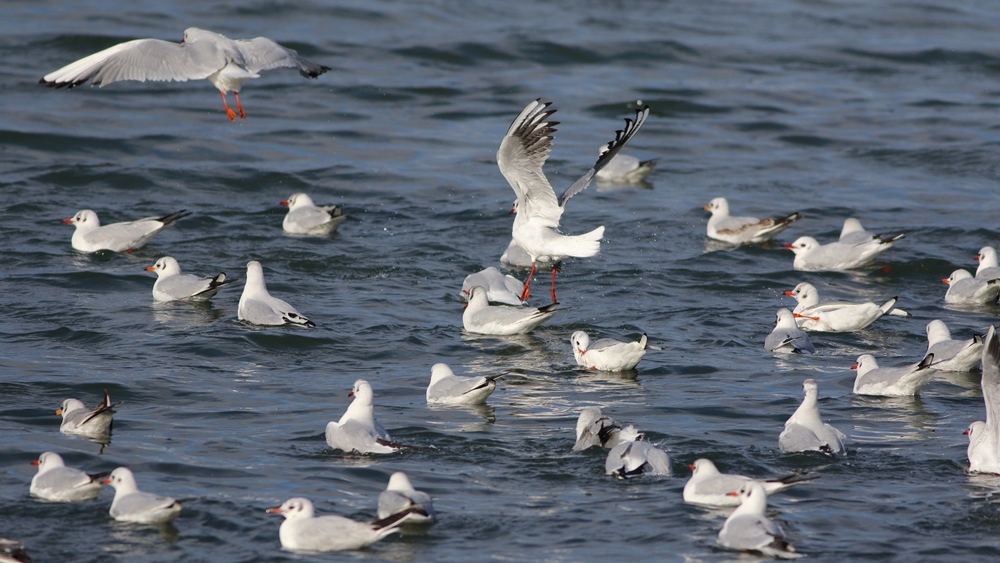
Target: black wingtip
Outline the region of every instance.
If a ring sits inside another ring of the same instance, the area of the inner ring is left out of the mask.
[[[931,367],[934,359],[934,354],[930,353],[925,356],[917,366],[916,369],[919,370],[925,369]]]

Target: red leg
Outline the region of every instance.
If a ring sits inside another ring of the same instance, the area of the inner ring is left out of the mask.
[[[531,268],[528,276],[524,284],[524,288],[520,299],[523,302],[529,297],[530,293],[529,289],[531,280],[535,270],[535,264],[536,263],[532,262]]]
[[[557,302],[555,290],[556,268],[557,267],[553,266],[552,271],[552,279],[551,292],[552,302],[555,303]]]
[[[225,95],[221,90],[220,95],[222,98],[227,115],[230,121],[235,121],[235,112],[232,111],[228,105]]]
[[[239,98],[238,91],[234,91],[234,96],[236,101],[237,107],[238,112],[241,118],[241,119],[245,119],[245,114],[241,107]]]

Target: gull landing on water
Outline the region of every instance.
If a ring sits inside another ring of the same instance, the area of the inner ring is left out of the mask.
[[[243,82],[259,77],[259,71],[283,67],[297,68],[303,77],[316,78],[331,68],[310,62],[298,55],[296,51],[283,47],[272,40],[264,37],[234,40],[213,32],[196,28],[187,28],[180,44],[154,39],[138,39],[118,44],[79,60],[44,76],[38,83],[55,88],[74,87],[91,80],[93,85],[102,86],[124,80],[148,81],[184,81],[196,79],[208,79],[219,91],[229,120],[234,122],[236,113],[228,105],[225,94],[233,90],[240,118],[246,118],[240,103],[239,91]]]
[[[607,144],[607,149],[597,160],[590,170],[565,190],[558,200],[542,169],[551,149],[552,135],[558,122],[547,120],[556,112],[547,108],[551,105],[536,99],[528,104],[514,120],[503,139],[497,153],[497,162],[501,172],[516,194],[516,213],[511,237],[531,259],[531,270],[525,282],[521,300],[526,300],[530,294],[530,282],[538,262],[553,263],[552,276],[552,301],[556,303],[555,284],[555,263],[566,257],[589,257],[598,253],[604,230],[602,226],[582,235],[571,236],[563,235],[558,229],[566,201],[587,187],[596,173],[606,166],[643,125],[649,113],[649,107],[636,111],[635,121],[627,118],[625,128],[616,132],[616,138]]]

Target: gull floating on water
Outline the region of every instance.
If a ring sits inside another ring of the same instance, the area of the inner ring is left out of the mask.
[[[90,475],[83,471],[66,466],[61,456],[54,452],[44,452],[31,464],[38,467],[38,473],[32,478],[29,491],[31,495],[44,500],[58,502],[70,502],[88,500],[96,497],[100,493],[101,485],[100,481],[107,473]]]
[[[429,404],[453,404],[472,405],[483,404],[496,388],[496,381],[502,374],[486,376],[466,377],[457,376],[447,364],[437,363],[431,367],[431,379],[426,392],[426,399]]]
[[[813,285],[805,282],[799,284],[792,290],[784,292],[785,295],[794,297],[798,303],[792,313],[801,329],[812,331],[841,332],[850,332],[863,329],[884,315],[910,317],[910,313],[894,307],[898,298],[894,297],[879,305],[872,302],[859,303],[839,302],[829,302],[821,303],[818,292]]]
[[[644,124],[649,112],[648,106],[636,112],[635,122],[627,118],[624,129],[617,131],[615,139],[607,144],[607,150],[597,160],[590,170],[563,192],[558,200],[542,169],[551,149],[552,135],[558,122],[547,121],[556,111],[547,109],[551,103],[542,103],[538,98],[527,105],[512,123],[502,141],[497,153],[498,166],[517,196],[515,204],[516,214],[512,230],[512,238],[531,258],[531,270],[525,282],[522,301],[530,295],[530,284],[537,262],[553,263],[552,274],[552,301],[556,302],[555,287],[555,263],[566,257],[589,257],[598,253],[604,230],[603,226],[581,235],[571,236],[563,235],[558,229],[566,201],[589,185],[594,175],[610,161]]]
[[[65,434],[82,436],[90,438],[100,439],[107,438],[110,434],[112,429],[114,410],[112,409],[123,402],[112,403],[106,389],[103,400],[90,410],[79,400],[72,398],[64,400],[60,409],[56,410],[54,414],[63,416],[59,431]]]
[[[240,103],[239,94],[242,83],[250,79],[258,78],[260,71],[283,67],[297,68],[302,76],[314,79],[331,68],[305,60],[294,50],[283,47],[271,39],[263,37],[233,40],[217,33],[196,28],[187,28],[180,44],[156,39],[138,39],[118,44],[74,62],[44,76],[38,83],[51,87],[75,87],[90,80],[94,86],[102,86],[123,80],[148,81],[182,81],[207,78],[219,91],[229,120],[234,122],[236,113],[227,105],[226,94],[233,90],[240,118],[246,118]]]
[[[406,526],[427,526],[433,524],[436,517],[431,497],[426,493],[414,489],[407,475],[403,472],[396,472],[391,475],[386,489],[378,495],[377,518],[386,519],[403,513],[400,523]]]
[[[970,441],[967,451],[971,471],[976,472],[1000,474],[1000,339],[998,339],[996,327],[991,325],[986,336],[982,356],[983,371],[981,385],[986,412],[986,421],[974,421],[965,432]]]
[[[154,265],[145,267],[145,271],[154,271],[157,275],[157,279],[154,283],[152,291],[154,301],[163,302],[182,300],[202,301],[210,299],[223,287],[238,280],[227,278],[223,271],[213,277],[199,277],[194,275],[182,274],[180,266],[176,259],[170,256],[160,257]]]
[[[782,451],[788,453],[810,451],[817,451],[832,455],[839,455],[847,452],[844,443],[846,436],[828,423],[823,423],[820,417],[817,401],[818,397],[818,386],[814,379],[806,379],[803,383],[804,398],[801,404],[786,422],[783,430],[779,436],[779,446]]]
[[[740,489],[729,493],[737,497],[740,504],[727,519],[718,535],[717,542],[724,547],[737,550],[759,552],[765,555],[778,558],[791,559],[802,557],[786,539],[784,531],[766,516],[767,497],[763,484],[752,480],[743,485]]]
[[[289,208],[283,220],[283,231],[292,234],[317,235],[327,235],[333,232],[346,218],[341,208],[337,206],[316,206],[308,195],[304,193],[297,193],[291,195],[288,199],[280,202],[284,206]]]
[[[795,255],[793,266],[794,270],[811,271],[839,271],[853,269],[862,267],[873,262],[878,255],[893,246],[894,242],[904,237],[906,233],[900,233],[893,235],[878,235],[871,238],[866,238],[864,242],[846,243],[838,241],[821,246],[814,238],[806,236],[801,237],[789,244],[783,246],[793,251]]]
[[[730,494],[734,491],[738,491],[749,482],[753,481],[762,485],[765,492],[769,495],[782,491],[796,484],[814,479],[797,473],[776,479],[754,479],[742,475],[721,473],[711,460],[701,457],[688,466],[692,471],[692,475],[685,485],[683,491],[683,498],[685,502],[706,506],[717,507],[737,506],[740,502],[739,498]]]
[[[76,250],[89,253],[105,250],[116,252],[128,252],[142,248],[149,240],[167,226],[191,214],[184,210],[162,217],[149,217],[133,221],[116,223],[102,226],[96,212],[88,209],[79,211],[71,218],[63,219],[63,223],[75,225],[75,230],[71,240],[72,247]]]
[[[347,396],[355,398],[338,422],[330,421],[325,428],[326,443],[332,448],[346,452],[369,453],[392,453],[398,451],[401,446],[393,442],[384,428],[376,422],[374,415],[373,398],[374,394],[371,385],[365,380],[359,379],[354,382],[352,390]]]
[[[524,284],[511,275],[505,275],[498,269],[492,266],[473,274],[468,275],[463,282],[461,297],[468,301],[471,288],[478,286],[484,287],[487,291],[488,302],[519,306],[523,304],[519,296],[523,293]]]
[[[620,443],[609,450],[604,467],[607,474],[623,479],[645,474],[653,476],[671,476],[670,460],[668,454],[662,450],[642,440],[643,436],[630,426],[620,431],[619,436]]]
[[[647,346],[647,337],[644,333],[637,342],[623,342],[612,339],[601,339],[591,343],[587,333],[583,331],[576,331],[571,336],[574,357],[579,365],[588,369],[617,372],[634,369],[646,352]]]
[[[997,250],[993,247],[989,246],[985,246],[980,249],[978,254],[975,258],[979,263],[975,275],[976,279],[987,280],[1000,278],[1000,264],[998,260]]]
[[[787,353],[800,353],[815,354],[816,350],[808,335],[799,328],[792,312],[787,309],[779,309],[776,314],[776,323],[775,327],[765,340],[764,347],[768,352]]]
[[[110,476],[102,481],[103,484],[108,484],[115,488],[115,495],[109,511],[110,515],[119,521],[152,524],[166,523],[176,518],[182,509],[181,502],[172,498],[139,491],[133,474],[128,468],[120,467],[111,472]]]
[[[931,320],[926,327],[928,346],[926,354],[934,354],[934,368],[940,371],[970,371],[980,365],[982,358],[983,336],[975,333],[973,338],[964,341],[952,339],[950,331],[945,323],[940,320]]]
[[[494,306],[489,303],[486,289],[480,286],[475,286],[470,291],[469,301],[463,314],[463,325],[466,331],[472,333],[492,335],[505,335],[526,334],[542,323],[552,317],[557,310],[558,302],[539,308],[521,308],[506,306]]]
[[[976,279],[966,270],[960,269],[955,271],[947,278],[940,280],[944,283],[949,285],[944,301],[949,304],[979,305],[996,303],[1000,297],[1000,279]]]
[[[599,182],[618,184],[640,184],[645,181],[655,167],[658,159],[652,159],[643,161],[631,155],[619,153],[594,175]],[[599,149],[600,156],[609,148],[604,143]]]
[[[623,426],[611,417],[603,415],[600,409],[596,407],[584,407],[581,411],[576,424],[576,441],[572,449],[574,451],[582,451],[594,446],[610,449],[626,441],[634,441],[642,438],[642,434],[637,431],[632,425]]]
[[[307,499],[298,497],[287,500],[280,506],[267,509],[268,514],[282,514],[285,518],[279,529],[279,538],[283,549],[299,552],[324,552],[354,550],[362,549],[397,531],[407,513],[396,514],[386,519],[376,520],[370,523],[361,522],[335,515],[315,516],[313,504]],[[414,507],[413,511],[420,510]]]
[[[882,396],[915,396],[937,370],[933,365],[934,355],[929,353],[917,364],[902,367],[880,368],[877,361],[871,354],[865,354],[858,357],[856,362],[852,367],[857,373],[853,390],[855,394]]]
[[[727,199],[722,197],[718,197],[711,200],[703,209],[712,213],[707,225],[707,236],[712,239],[734,244],[755,243],[766,242],[784,230],[793,222],[801,218],[801,213],[795,212],[780,218],[769,218],[761,219],[754,217],[741,217],[731,216]]]
[[[245,285],[238,306],[238,319],[257,325],[288,325],[312,328],[317,326],[288,303],[269,294],[263,276],[263,270],[259,261],[249,261],[247,265],[247,273]]]

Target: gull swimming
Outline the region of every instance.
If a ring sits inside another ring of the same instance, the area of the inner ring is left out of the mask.
[[[402,513],[368,523],[358,521],[335,515],[315,516],[312,502],[304,498],[296,497],[286,501],[280,506],[267,509],[266,514],[283,514],[285,518],[279,529],[279,538],[283,549],[299,552],[324,552],[354,550],[362,549],[397,531],[408,514]],[[420,511],[418,507],[411,511]]]
[[[856,363],[850,368],[856,370],[856,377],[853,390],[854,394],[882,396],[915,396],[937,370],[933,365],[934,359],[934,354],[928,354],[917,364],[902,367],[880,368],[876,359],[871,354],[865,354],[858,357]]]
[[[468,300],[471,289],[477,286],[483,286],[487,291],[488,302],[517,306],[524,305],[519,296],[523,293],[524,284],[511,275],[505,275],[495,267],[491,266],[480,271],[469,275],[464,279],[461,294],[462,299]]]
[[[645,181],[655,167],[658,159],[652,159],[643,161],[631,155],[619,153],[606,164],[601,170],[597,171],[595,177],[599,182],[615,184],[640,184]],[[599,148],[599,155],[603,154],[608,148],[606,143]]]
[[[903,237],[903,233],[892,235],[880,235],[866,230],[857,218],[847,218],[844,222],[838,242],[849,245],[862,244],[870,242],[874,239],[878,239],[891,246],[893,242]]]
[[[403,472],[396,472],[391,475],[386,489],[379,494],[378,500],[377,517],[383,520],[399,514],[404,514],[399,523],[408,526],[426,526],[434,523],[436,517],[431,497],[426,493],[414,489],[407,475]]]
[[[166,523],[176,518],[182,509],[181,503],[172,498],[139,491],[133,474],[127,467],[118,467],[101,483],[111,485],[115,490],[115,495],[109,511],[110,515],[119,521],[152,524]]]
[[[965,432],[970,441],[967,450],[967,454],[970,464],[970,471],[976,472],[1000,474],[1000,343],[995,326],[991,325],[986,336],[982,356],[983,371],[981,385],[986,412],[986,421],[974,421]]]
[[[620,443],[612,448],[608,453],[605,464],[606,474],[623,479],[640,475],[661,476],[671,476],[670,460],[668,454],[662,450],[642,440],[643,436],[630,426],[628,430],[622,429],[619,436]]]
[[[966,270],[960,269],[955,271],[947,278],[940,280],[949,286],[945,296],[945,302],[949,304],[980,305],[997,303],[1000,296],[1000,279],[978,279]]]
[[[957,371],[961,372],[973,370],[980,365],[982,359],[983,335],[974,334],[972,339],[964,340],[953,340],[948,326],[942,320],[931,320],[926,327],[928,343],[926,354],[933,354],[935,359],[933,367],[940,371]]]
[[[33,496],[44,500],[56,502],[71,502],[87,500],[94,498],[100,493],[101,481],[108,473],[96,474],[92,475],[78,469],[67,467],[61,456],[54,452],[44,452],[31,464],[38,467],[38,471],[31,481],[29,492]]]
[[[704,458],[700,458],[687,466],[692,470],[692,475],[686,483],[683,490],[683,498],[685,502],[704,506],[719,507],[737,506],[740,502],[739,498],[728,494],[734,491],[738,491],[749,482],[753,481],[761,484],[768,495],[782,491],[796,484],[814,479],[813,477],[795,474],[776,479],[755,479],[742,475],[721,473],[711,460]]]
[[[219,91],[229,120],[234,122],[236,113],[227,105],[226,94],[233,90],[240,119],[246,116],[240,104],[239,93],[243,82],[259,77],[259,72],[281,67],[297,68],[303,77],[315,78],[331,69],[302,58],[296,51],[284,47],[266,37],[233,40],[217,33],[192,27],[185,30],[180,44],[156,39],[138,39],[118,44],[69,64],[44,76],[38,83],[55,88],[67,87],[72,88],[90,80],[94,86],[102,86],[123,80],[148,81],[184,81],[207,78]]]
[[[247,273],[245,285],[238,306],[238,319],[257,325],[288,325],[312,328],[317,326],[288,303],[269,294],[263,276],[263,270],[259,261],[249,261],[247,265]]]
[[[879,254],[892,247],[894,242],[904,237],[905,233],[883,237],[875,237],[859,243],[847,244],[838,241],[821,246],[814,238],[806,236],[800,237],[792,243],[783,245],[795,254],[793,265],[794,270],[809,271],[841,271],[859,268],[872,263]]]
[[[542,169],[551,149],[552,135],[558,122],[547,121],[556,111],[546,109],[551,105],[536,99],[528,104],[512,123],[502,141],[497,153],[497,162],[501,172],[517,196],[515,204],[516,213],[511,237],[531,258],[532,265],[524,286],[522,302],[530,295],[530,284],[537,262],[553,263],[552,274],[552,301],[556,303],[555,286],[555,263],[566,257],[589,257],[598,253],[604,230],[603,226],[581,235],[571,236],[563,235],[558,229],[566,201],[587,187],[596,173],[610,161],[644,124],[649,112],[649,107],[636,111],[635,121],[627,118],[625,128],[616,132],[616,138],[607,144],[608,150],[601,155],[590,170],[563,192],[558,200]]]
[[[768,352],[785,353],[798,353],[815,354],[816,350],[808,335],[799,328],[792,312],[787,309],[779,309],[776,314],[776,322],[775,327],[765,339],[764,347]]]
[[[157,302],[165,302],[181,300],[204,301],[210,299],[223,287],[238,280],[227,278],[225,273],[221,272],[213,277],[200,277],[188,274],[182,274],[180,266],[176,259],[170,256],[164,256],[157,260],[155,264],[146,267],[145,271],[154,271],[157,277],[152,290],[153,299]]]
[[[847,452],[844,443],[846,436],[828,423],[823,423],[820,417],[817,401],[818,397],[818,386],[814,379],[806,379],[803,383],[803,389],[804,395],[802,403],[785,423],[784,429],[779,436],[779,446],[782,451],[788,453],[810,451],[817,451],[832,455],[839,455]]]
[[[703,209],[712,213],[707,225],[707,236],[712,239],[734,244],[755,243],[766,242],[784,230],[793,222],[801,218],[801,213],[795,212],[783,217],[761,219],[754,217],[741,217],[731,216],[727,199],[722,197],[718,197],[711,200]]]
[[[526,334],[542,323],[552,317],[557,310],[558,302],[539,308],[522,308],[506,306],[494,306],[489,303],[486,289],[480,286],[476,286],[471,289],[468,303],[463,314],[463,325],[466,331],[472,333],[492,335],[505,335]]]
[[[354,382],[352,390],[347,396],[355,398],[340,419],[336,422],[332,421],[327,424],[325,431],[326,442],[333,449],[364,454],[369,453],[393,453],[400,449],[401,445],[394,443],[384,428],[374,419],[373,392],[371,385],[365,380],[359,379]]]
[[[783,530],[766,516],[767,496],[763,485],[756,481],[751,480],[743,485],[740,490],[728,493],[737,497],[740,504],[727,519],[718,535],[717,541],[722,546],[730,549],[759,552],[765,555],[778,558],[791,559],[802,557],[788,541]]]
[[[617,372],[633,370],[647,351],[647,337],[644,333],[637,342],[623,342],[612,339],[601,339],[591,343],[588,334],[583,331],[575,331],[571,336],[574,357],[579,365],[590,370],[597,370]]]
[[[286,200],[282,200],[280,204],[289,208],[283,220],[283,231],[290,234],[317,235],[327,235],[333,232],[347,217],[339,206],[316,206],[308,195],[304,193],[297,193],[292,195]]]
[[[437,363],[431,367],[431,379],[426,391],[426,399],[428,404],[453,404],[472,405],[483,404],[496,388],[496,379],[500,378],[502,374],[486,376],[465,377],[457,376],[446,363]]]
[[[141,248],[165,227],[190,214],[184,210],[161,217],[149,217],[132,221],[115,223],[102,226],[96,212],[88,209],[78,211],[72,218],[63,219],[63,223],[75,225],[75,230],[71,240],[72,249],[90,253],[105,250],[115,252],[130,252]]]
[[[90,438],[103,439],[109,437],[112,429],[114,411],[113,408],[122,404],[122,402],[112,403],[106,389],[103,400],[90,410],[79,400],[72,398],[64,400],[60,409],[55,410],[55,414],[62,417],[60,431],[65,434],[82,436]]]
[[[576,441],[571,451],[582,451],[594,446],[610,449],[626,441],[634,441],[642,438],[642,434],[637,431],[633,425],[623,426],[611,417],[604,415],[598,407],[584,407],[581,411],[576,424]]]
[[[983,246],[980,250],[978,254],[975,258],[979,263],[975,274],[975,278],[983,280],[987,280],[1000,278],[1000,264],[998,260],[997,250],[993,247],[989,246]]]
[[[910,313],[894,307],[898,298],[894,297],[879,305],[872,302],[859,303],[839,302],[829,302],[821,303],[818,292],[813,285],[804,282],[797,285],[793,290],[785,291],[783,295],[795,297],[797,305],[792,312],[800,328],[811,331],[842,332],[851,332],[863,329],[885,315],[910,317]]]

